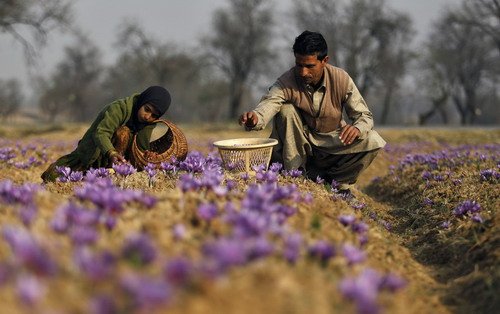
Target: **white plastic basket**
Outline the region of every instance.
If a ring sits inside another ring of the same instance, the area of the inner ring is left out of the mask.
[[[253,166],[265,165],[266,169],[269,165],[273,147],[279,142],[275,139],[265,138],[239,138],[237,139],[222,140],[214,142],[213,145],[218,148],[219,153],[222,159],[224,168],[227,170],[238,172],[252,172]]]

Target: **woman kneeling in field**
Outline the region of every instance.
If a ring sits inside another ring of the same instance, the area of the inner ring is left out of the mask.
[[[69,154],[61,157],[48,167],[41,177],[44,182],[55,181],[59,175],[56,167],[68,167],[75,171],[83,171],[93,168],[108,167],[115,163],[124,162],[131,156],[130,149],[133,135],[140,133],[144,136],[137,136],[138,146],[145,150],[149,149],[149,142],[154,122],[168,110],[171,102],[171,95],[165,88],[158,86],[151,86],[141,93],[134,94],[126,98],[116,100],[108,105],[100,112],[95,120],[79,142],[77,148]]]

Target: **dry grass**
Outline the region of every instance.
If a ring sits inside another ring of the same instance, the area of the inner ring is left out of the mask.
[[[302,193],[311,193],[315,199],[310,203],[297,203],[297,212],[288,222],[290,228],[300,231],[308,243],[320,239],[335,244],[357,242],[356,236],[336,220],[340,214],[352,214],[369,224],[367,252],[367,261],[350,268],[340,255],[324,266],[304,256],[293,266],[276,255],[245,266],[233,268],[225,277],[215,280],[199,279],[186,288],[178,290],[173,302],[155,310],[160,313],[167,309],[172,313],[353,313],[355,308],[339,294],[337,286],[342,278],[355,274],[368,266],[383,272],[393,271],[408,281],[408,286],[396,294],[382,294],[379,301],[385,313],[411,313],[486,312],[498,299],[493,293],[498,293],[499,232],[498,227],[498,184],[479,182],[473,176],[474,165],[457,170],[462,176],[462,188],[458,191],[446,186],[423,187],[421,183],[421,169],[406,169],[396,175],[402,180],[395,182],[389,167],[397,165],[398,159],[408,153],[429,152],[451,145],[498,143],[500,130],[387,129],[380,132],[393,148],[391,152],[382,152],[358,182],[357,201],[367,206],[359,211],[340,198],[333,199],[326,187],[301,178],[280,178],[280,184],[295,183]],[[142,269],[142,273],[161,276],[162,262],[174,256],[185,255],[195,260],[200,258],[200,246],[203,241],[216,238],[228,232],[228,227],[221,220],[207,224],[198,220],[194,209],[201,203],[211,199],[222,207],[225,202],[239,202],[247,187],[246,182],[238,181],[237,192],[224,200],[212,193],[183,193],[176,187],[177,177],[162,176],[153,188],[147,187],[145,173],[136,173],[128,180],[126,187],[143,190],[160,200],[150,211],[137,204],[128,206],[112,231],[100,230],[101,237],[95,247],[118,252],[127,234],[135,231],[145,232],[152,237],[161,254],[159,261]],[[6,313],[57,311],[65,313],[88,313],[88,299],[96,292],[117,294],[116,280],[96,283],[85,278],[71,262],[72,245],[67,238],[51,231],[49,222],[56,208],[73,197],[73,189],[82,183],[56,183],[47,185],[44,191],[37,194],[36,203],[39,213],[30,230],[42,241],[61,268],[55,280],[48,281],[47,295],[40,304],[30,308],[19,303],[12,285],[6,284],[0,287],[0,301]],[[61,127],[19,128],[0,128],[0,136],[4,138],[3,146],[47,141],[47,159],[52,160],[70,150],[85,130],[84,126],[69,125]],[[191,149],[207,153],[212,150],[211,143],[216,140],[240,137],[266,137],[270,132],[247,133],[235,127],[206,125],[198,126],[182,125]],[[459,220],[446,230],[437,229],[437,225],[449,217],[449,212],[460,201],[471,197],[485,205],[486,222],[481,225]],[[20,184],[28,182],[41,183],[39,176],[48,164],[22,170],[0,162],[0,181],[8,179]],[[15,206],[1,204],[0,221],[2,225],[11,224],[20,225]],[[171,229],[177,222],[188,226],[187,238],[181,241],[173,239]],[[0,240],[0,261],[7,260],[11,250]],[[120,264],[115,275],[138,270],[127,264]],[[433,207],[422,207],[422,200],[425,196],[442,205]],[[383,220],[393,224],[390,232],[383,227]],[[126,298],[117,300],[126,305]]]

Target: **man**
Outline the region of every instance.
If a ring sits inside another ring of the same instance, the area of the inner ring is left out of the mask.
[[[285,169],[303,169],[311,180],[319,177],[330,182],[334,180],[339,183],[339,192],[351,195],[350,187],[354,184],[362,171],[369,166],[379,151],[386,143],[373,128],[373,116],[350,76],[343,70],[328,64],[328,51],[326,42],[320,33],[305,31],[295,39],[293,47],[295,66],[279,77],[253,111],[243,113],[239,119],[240,125],[245,125],[247,130],[262,130],[274,116],[273,130],[270,137],[278,140],[278,144],[273,150],[272,162],[282,162]],[[343,110],[350,121],[349,125],[342,118]]]

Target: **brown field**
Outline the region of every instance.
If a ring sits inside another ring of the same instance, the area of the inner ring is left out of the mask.
[[[73,191],[83,183],[50,183],[36,194],[37,216],[27,229],[43,246],[58,266],[58,272],[50,277],[39,277],[45,288],[43,296],[31,305],[20,299],[15,286],[16,278],[29,270],[17,266],[11,248],[0,237],[0,301],[3,313],[88,313],[90,299],[97,294],[111,295],[121,313],[356,313],[356,307],[340,293],[338,287],[343,278],[356,276],[366,268],[372,268],[383,274],[391,272],[403,278],[408,285],[395,293],[382,292],[376,300],[383,313],[488,313],[499,308],[500,251],[499,208],[499,181],[482,183],[471,173],[488,168],[499,170],[500,154],[500,129],[395,129],[379,130],[392,149],[383,150],[358,181],[354,202],[334,196],[327,186],[301,178],[279,177],[279,185],[295,184],[303,195],[312,194],[312,202],[295,202],[297,212],[287,220],[288,227],[301,233],[307,245],[321,239],[340,247],[342,243],[357,243],[357,237],[339,222],[338,217],[343,214],[352,215],[368,224],[368,242],[364,248],[367,257],[364,262],[350,266],[338,248],[336,256],[325,263],[320,263],[303,251],[295,264],[288,263],[276,253],[241,266],[232,267],[227,273],[214,279],[202,276],[194,278],[189,284],[174,289],[168,302],[149,307],[136,307],[119,287],[121,275],[131,273],[161,278],[165,261],[178,256],[185,256],[194,261],[201,260],[201,243],[228,234],[230,227],[218,218],[209,223],[196,218],[196,207],[210,199],[221,210],[228,201],[239,204],[249,184],[230,173],[225,178],[237,181],[236,193],[224,198],[210,192],[182,192],[177,185],[178,176],[160,176],[154,187],[148,187],[145,173],[135,173],[125,183],[126,188],[141,190],[158,198],[158,203],[148,210],[139,204],[128,204],[112,230],[99,229],[99,239],[91,248],[95,250],[108,250],[118,256],[128,233],[141,232],[151,237],[158,253],[154,262],[141,267],[120,260],[107,280],[89,280],[72,262],[74,247],[67,237],[52,231],[50,222],[58,207],[74,199]],[[395,174],[394,169],[406,154],[423,154],[465,145],[497,144],[491,159],[464,165],[456,169],[462,183],[459,190],[449,186],[425,186],[419,183],[422,169],[409,168]],[[0,127],[0,148],[11,147],[18,151],[22,145],[46,145],[48,162],[70,151],[86,128],[79,125],[20,127],[8,126]],[[241,137],[267,137],[270,131],[247,133],[235,126],[213,125],[181,125],[189,142],[189,148],[206,154],[213,150],[211,143],[217,140]],[[452,227],[444,231],[436,226],[446,219],[452,219],[450,211],[464,199],[474,199],[482,204],[485,220],[481,225],[458,219],[452,220]],[[48,163],[24,169],[0,161],[0,182],[10,180],[18,185],[26,183],[41,184],[40,175]],[[16,214],[20,206],[0,202],[0,225],[24,226]],[[171,229],[179,222],[187,227],[187,235],[182,240],[174,239]],[[430,197],[438,205],[428,208],[421,204],[424,197]],[[3,276],[1,271],[13,269],[12,274]],[[352,206],[364,204],[360,210]],[[401,181],[393,181],[396,174]]]

